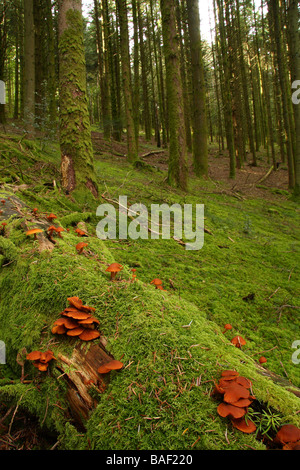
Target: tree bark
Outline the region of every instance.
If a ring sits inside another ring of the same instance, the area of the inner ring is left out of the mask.
[[[116,0],[119,17],[120,29],[120,35],[121,39],[120,43],[121,53],[122,75],[124,99],[125,104],[127,135],[127,157],[130,162],[134,162],[138,156],[135,134],[135,130],[133,110],[132,90],[130,66],[129,47],[128,18],[127,20],[127,7],[126,0]]]
[[[288,13],[289,42],[290,48],[291,79],[292,85],[296,80],[300,80],[300,43],[299,20],[299,6],[297,0],[289,0]],[[297,100],[293,100],[293,106],[296,138],[295,147],[294,163],[295,179],[294,194],[300,197],[300,103],[297,103]]]
[[[184,118],[183,99],[183,95],[180,70],[180,63],[177,31],[176,26],[175,0],[160,0],[162,21],[162,27],[167,80],[166,81],[167,96],[168,116],[169,138],[169,155],[168,178],[168,183],[173,186],[181,188],[183,190],[187,190],[187,178],[188,174],[186,144],[186,134]]]
[[[83,28],[81,8],[81,0],[59,0],[59,75],[60,97],[60,132],[61,166],[62,185],[67,194],[77,190],[89,190],[96,197],[98,193],[93,160],[93,152],[86,89],[86,73],[83,43]]]
[[[200,21],[198,0],[187,0],[188,22],[190,39],[191,59],[193,100],[192,98],[193,108],[193,154],[194,170],[196,175],[199,176],[207,175],[208,171],[208,147],[207,140],[208,136],[206,112],[206,99],[202,53],[200,29]]]
[[[24,0],[24,28],[25,32],[24,37],[24,114],[25,128],[30,135],[34,132],[35,108],[35,40],[34,25],[33,4],[33,0]]]

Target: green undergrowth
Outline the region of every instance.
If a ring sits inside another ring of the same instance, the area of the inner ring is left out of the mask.
[[[28,177],[27,187],[16,191],[15,185],[24,181],[7,180],[0,190],[1,198],[13,194],[25,202],[24,216],[9,218],[6,236],[0,236],[0,338],[6,345],[6,364],[0,368],[0,394],[2,401],[21,407],[39,418],[41,427],[58,433],[61,449],[216,449],[239,450],[251,448],[264,449],[265,445],[252,434],[246,435],[234,429],[230,422],[217,414],[218,401],[210,394],[223,369],[235,369],[253,382],[253,392],[258,402],[279,412],[283,423],[293,423],[300,427],[299,398],[288,389],[300,386],[300,365],[292,362],[293,342],[299,339],[298,281],[299,271],[299,208],[291,201],[282,199],[271,202],[248,198],[243,200],[215,192],[212,181],[191,179],[189,191],[186,195],[165,185],[163,172],[154,173],[146,169],[135,170],[123,160],[96,158],[96,168],[99,187],[99,201],[93,201],[82,194],[65,196],[58,185],[51,186],[52,170],[34,185]],[[21,369],[19,356],[34,349],[52,349],[57,357],[60,352],[70,355],[77,342],[71,338],[51,334],[51,326],[66,306],[69,296],[78,296],[87,304],[95,307],[101,333],[107,340],[107,350],[124,364],[123,370],[111,373],[107,391],[97,396],[98,404],[91,413],[84,432],[78,431],[68,412],[65,382],[54,362],[46,374],[39,374],[29,361],[24,362],[26,382],[20,383]],[[152,203],[204,204],[206,233],[202,250],[190,251],[174,240],[137,240],[99,240],[96,235],[96,207],[106,201],[101,196],[117,201],[120,195],[128,196],[128,205],[140,201],[150,210]],[[39,242],[26,237],[24,224],[35,226],[30,210],[37,206],[42,221],[46,212],[54,212],[59,219],[55,223],[67,229],[52,251],[39,251]],[[84,222],[88,231],[88,249],[82,256],[76,253],[75,246],[79,239],[74,231],[78,222]],[[257,364],[260,354],[267,358],[267,369],[286,380],[281,384],[261,374]],[[105,268],[113,261],[121,263],[124,269],[116,282],[111,282]],[[238,333],[247,340],[241,351],[229,342]],[[157,290],[149,282],[157,276],[163,281],[164,292]],[[54,145],[51,157],[54,165],[60,166]],[[230,323],[233,329],[223,334],[224,323]],[[26,164],[21,170],[30,176],[32,168]],[[131,268],[136,268],[137,280],[133,282]],[[40,162],[47,158],[43,153]]]

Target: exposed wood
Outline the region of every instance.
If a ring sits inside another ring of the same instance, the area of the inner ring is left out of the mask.
[[[74,348],[72,355],[68,357],[62,354],[58,354],[57,359],[57,366],[63,373],[61,377],[67,382],[67,399],[74,419],[79,426],[84,427],[84,423],[88,419],[90,412],[97,406],[97,401],[90,393],[93,388],[99,393],[103,393],[106,388],[109,381],[109,374],[100,374],[96,371],[101,365],[111,360],[111,357],[105,349],[105,340],[101,339],[98,343],[81,343]]]

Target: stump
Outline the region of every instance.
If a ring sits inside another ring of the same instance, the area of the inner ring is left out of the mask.
[[[67,384],[67,400],[69,404],[71,412],[76,424],[81,428],[85,429],[85,424],[91,411],[96,407],[97,401],[91,392],[103,393],[109,382],[109,374],[102,375],[97,372],[98,368],[103,364],[110,361],[112,358],[105,349],[105,343],[102,338],[99,343],[95,344],[87,343],[78,345],[74,349],[71,357],[67,357],[60,353],[57,355],[57,367],[63,372],[63,376]]]

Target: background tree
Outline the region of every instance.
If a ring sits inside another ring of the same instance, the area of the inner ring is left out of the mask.
[[[207,132],[206,105],[206,93],[204,79],[204,75],[200,29],[200,21],[198,0],[187,0],[188,22],[189,28],[191,55],[192,83],[192,93],[193,113],[192,117],[193,129],[193,155],[194,171],[197,176],[207,175],[208,171],[208,148],[207,141],[208,137]]]
[[[24,122],[28,133],[31,134],[34,132],[35,113],[35,37],[33,0],[24,0]]]
[[[137,158],[137,148],[135,136],[135,130],[133,108],[131,75],[129,51],[129,36],[128,31],[127,8],[126,0],[118,0],[116,1],[118,11],[120,26],[120,33],[121,37],[120,46],[121,52],[122,74],[123,91],[124,95],[126,116],[127,138],[127,150],[128,152],[127,157],[129,161],[134,162]]]
[[[166,83],[168,115],[169,139],[169,154],[168,177],[168,183],[184,190],[187,190],[187,179],[188,173],[186,143],[186,138],[183,103],[183,96],[180,69],[180,63],[178,41],[178,37],[176,25],[175,0],[160,0],[161,9],[164,52],[166,67],[166,74],[167,78]]]

